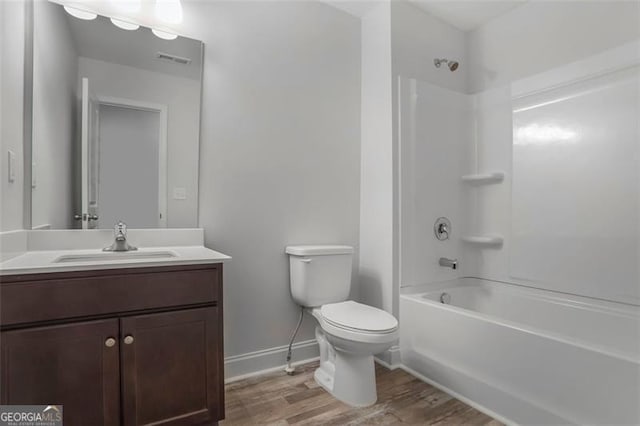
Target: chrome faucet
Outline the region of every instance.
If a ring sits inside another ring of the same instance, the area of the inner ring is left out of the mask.
[[[439,259],[439,265],[444,267],[448,267],[456,271],[458,262],[457,259],[453,259],[445,258],[444,257]]]
[[[121,221],[118,221],[114,228],[115,239],[112,245],[103,249],[103,251],[111,251],[115,252],[132,251],[137,250],[137,248],[129,244],[126,239],[127,227],[125,223]]]

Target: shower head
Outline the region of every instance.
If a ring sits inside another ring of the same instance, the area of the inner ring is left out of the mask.
[[[434,58],[434,64],[436,68],[440,68],[442,64],[446,64],[450,71],[452,71],[452,72],[457,70],[460,64],[456,61],[450,60],[444,58],[440,59],[436,58],[435,60]]]

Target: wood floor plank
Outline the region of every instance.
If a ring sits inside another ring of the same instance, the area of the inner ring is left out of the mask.
[[[243,380],[226,385],[226,419],[220,424],[224,426],[283,425],[337,425],[473,425],[502,426],[501,423],[467,405],[436,388],[414,377],[400,369],[392,370],[376,365],[376,379],[378,388],[378,401],[374,406],[358,408],[351,407],[335,399],[317,384],[313,378],[313,373],[319,364],[315,362],[299,366],[294,376],[289,376],[282,372],[276,372]]]
[[[316,417],[341,406],[343,404],[339,401],[335,400],[324,405],[308,410],[305,412],[299,413],[286,419],[288,424],[292,425],[300,423],[306,420],[310,420]]]
[[[322,394],[326,391],[319,387],[313,388],[306,388],[294,393],[287,396],[285,398],[289,404],[293,404],[302,400]]]

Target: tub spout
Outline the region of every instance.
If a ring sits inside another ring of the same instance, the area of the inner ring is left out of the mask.
[[[453,259],[445,258],[444,257],[439,259],[439,265],[444,267],[448,267],[456,271],[458,262],[457,259]]]

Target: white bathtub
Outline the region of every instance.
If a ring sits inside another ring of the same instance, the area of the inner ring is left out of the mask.
[[[403,288],[400,300],[400,345],[403,365],[412,372],[471,401],[502,420],[523,424],[640,424],[640,307],[600,301],[474,278],[463,279],[417,287]],[[440,302],[443,293],[447,293],[443,300],[451,299],[447,305]]]

